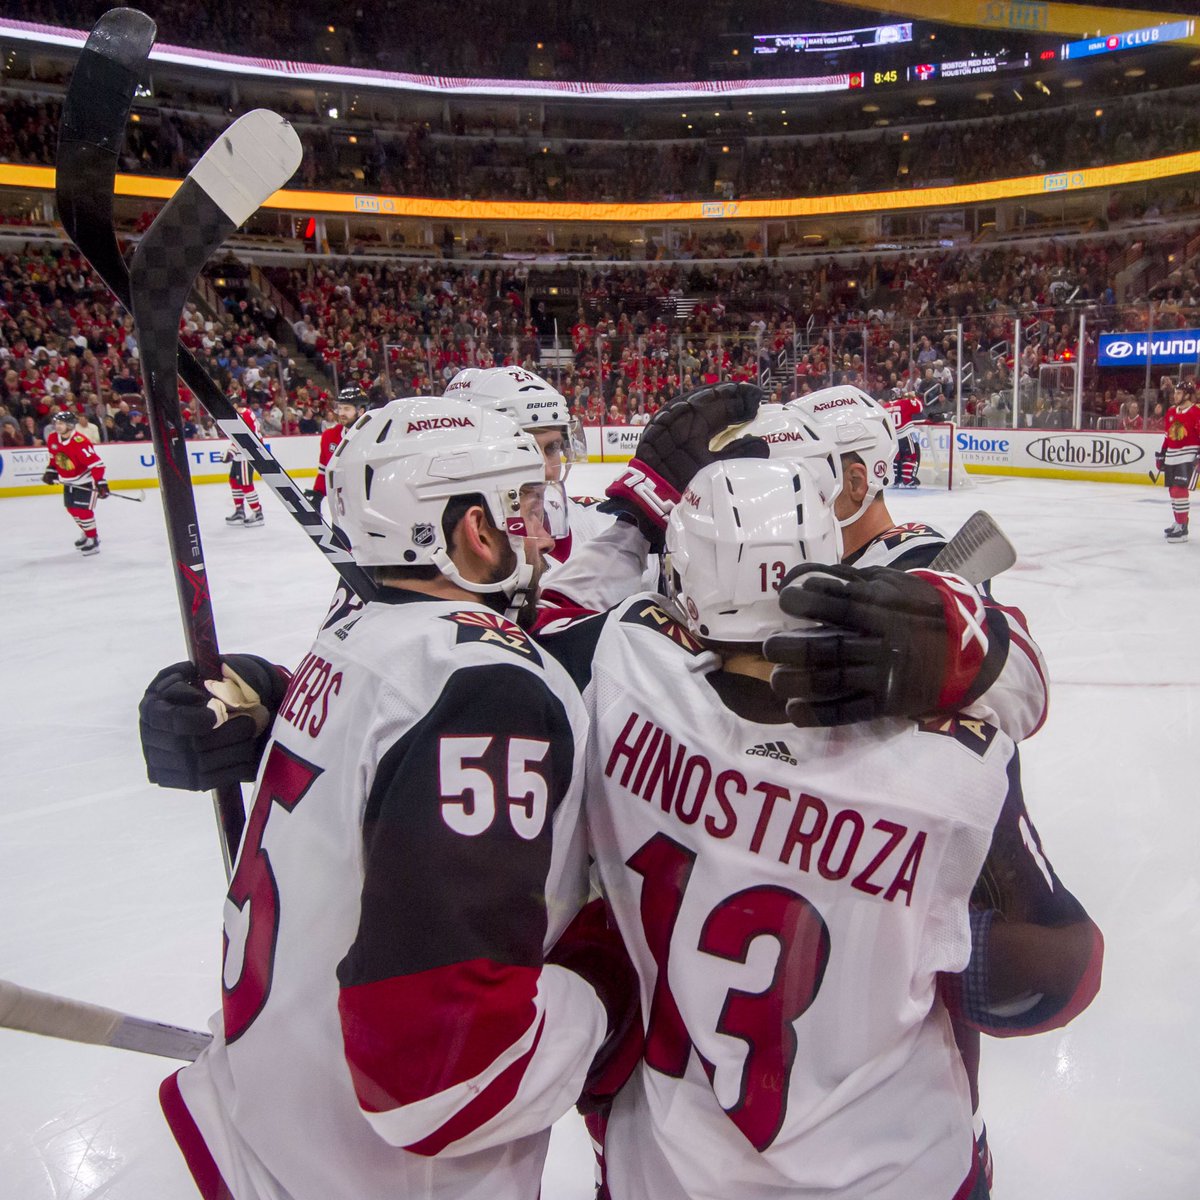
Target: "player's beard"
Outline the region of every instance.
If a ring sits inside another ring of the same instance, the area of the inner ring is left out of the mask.
[[[539,582],[546,565],[546,560],[539,550],[535,539],[527,538],[522,540],[525,560],[534,562],[534,579],[516,616],[517,624],[524,629],[531,628],[536,617]],[[496,566],[487,582],[498,584],[509,578],[518,568],[517,553],[509,541],[505,547],[506,552],[501,562]],[[503,613],[509,603],[502,593],[497,593],[500,603],[496,606]]]

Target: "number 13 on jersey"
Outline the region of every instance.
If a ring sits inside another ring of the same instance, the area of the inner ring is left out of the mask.
[[[782,1127],[786,1113],[789,1081],[798,1046],[792,1024],[806,1012],[820,990],[830,952],[828,927],[815,907],[800,894],[775,885],[759,885],[739,891],[718,902],[705,917],[695,948],[674,938],[675,928],[696,859],[695,852],[659,832],[629,858],[627,865],[643,878],[640,912],[644,934],[657,971],[646,1036],[645,1059],[649,1067],[676,1078],[683,1077],[693,1047],[712,1083],[716,1068],[693,1043],[670,987],[669,962],[696,952],[733,963],[746,963],[753,942],[764,935],[777,942],[778,952],[771,980],[762,992],[727,991],[713,1032],[744,1041],[746,1048],[737,1097],[724,1111],[760,1152],[769,1147]]]

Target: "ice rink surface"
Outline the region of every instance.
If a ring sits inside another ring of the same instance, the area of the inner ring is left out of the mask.
[[[1147,488],[979,477],[974,491],[889,494],[896,520],[923,519],[950,532],[976,507],[990,510],[1015,542],[1021,561],[995,586],[998,599],[1023,608],[1050,664],[1050,721],[1023,749],[1027,799],[1053,864],[1100,924],[1107,944],[1103,989],[1091,1008],[1066,1031],[984,1044],[981,1094],[996,1161],[996,1200],[1191,1200],[1200,1195],[1200,852],[1200,532],[1191,545],[1166,546],[1161,531],[1170,519],[1164,491]],[[0,502],[0,629],[3,669],[0,778],[0,978],[177,1024],[201,1028],[217,1006],[223,878],[209,799],[151,788],[145,781],[136,730],[136,702],[157,668],[184,655],[157,491],[139,505],[111,498],[98,508],[102,553],[85,560],[71,546],[77,530],[54,496]],[[157,1108],[156,1085],[171,1068],[166,1060],[0,1030],[0,1197],[4,1200],[188,1200],[196,1194]],[[210,485],[197,492],[221,645],[293,664],[302,657],[324,613],[336,577],[269,494],[263,531],[227,529],[228,489]],[[569,1118],[556,1129],[542,1200],[583,1200],[591,1194],[590,1152],[581,1126]],[[612,468],[576,467],[572,492],[599,491]]]

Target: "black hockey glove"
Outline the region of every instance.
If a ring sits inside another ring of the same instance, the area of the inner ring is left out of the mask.
[[[753,419],[765,394],[757,386],[744,383],[726,383],[696,390],[677,397],[657,412],[641,434],[634,456],[623,473],[606,491],[608,499],[599,509],[636,522],[655,550],[660,550],[668,515],[697,471],[716,461],[739,457],[768,458],[770,449],[761,438],[740,437],[714,451],[711,444],[722,432]]]
[[[780,605],[788,614],[821,622],[819,628],[783,632],[767,638],[763,654],[776,665],[771,678],[772,690],[785,701],[788,718],[799,727],[844,725],[886,716],[916,717],[956,710],[978,697],[994,680],[999,664],[989,663],[989,626],[982,599],[970,584],[955,576],[929,571],[906,572],[886,567],[856,568],[810,564],[796,568],[786,577],[780,591]]]
[[[1158,473],[1162,474],[1165,468],[1165,450],[1161,449],[1155,452],[1155,466]]]
[[[98,499],[104,499],[109,497],[110,493],[110,489],[109,485],[106,481],[100,480],[97,485],[98,495]]]
[[[303,493],[309,504],[315,507],[318,500],[318,493],[313,489],[305,489]]]
[[[145,691],[139,706],[139,730],[149,781],[164,787],[201,791],[254,779],[274,715],[281,703],[288,684],[286,672],[255,655],[222,655],[225,679],[215,686],[226,704],[213,703],[214,697],[199,680],[194,666],[186,661],[161,670]],[[218,714],[222,709],[229,714],[223,721]]]
[[[54,467],[47,467],[42,476],[42,483],[47,486],[52,485],[58,482],[58,474]]]

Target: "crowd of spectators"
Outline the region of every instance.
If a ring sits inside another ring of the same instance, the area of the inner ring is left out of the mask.
[[[1193,108],[1163,96],[1122,103],[1096,114],[1091,106],[967,124],[914,126],[911,130],[800,139],[777,137],[736,140],[727,155],[702,140],[641,142],[476,138],[433,133],[421,122],[387,123],[352,134],[305,124],[297,126],[306,149],[296,185],[445,198],[612,202],[710,198],[715,194],[740,199],[899,189],[1066,170],[1192,150],[1200,143],[1200,117]],[[120,163],[129,172],[182,176],[219,133],[226,118],[162,109],[145,109],[129,128]],[[0,160],[50,165],[54,160],[60,105],[55,99],[35,102],[11,95],[0,98]]]
[[[393,395],[440,393],[459,368],[517,363],[541,373],[558,386],[585,424],[645,422],[671,395],[727,378],[762,382],[779,401],[839,381],[857,384],[881,398],[915,391],[934,418],[954,411],[958,390],[958,328],[961,323],[964,422],[991,426],[1012,424],[1014,391],[1023,425],[1071,426],[1080,311],[1086,311],[1084,425],[1127,428],[1161,419],[1163,397],[1144,397],[1139,375],[1098,374],[1094,366],[1096,335],[1104,329],[1144,329],[1151,319],[1146,303],[1116,306],[1111,275],[1125,247],[1092,241],[973,253],[905,254],[851,266],[829,260],[815,267],[768,260],[721,267],[682,263],[579,271],[576,312],[555,326],[537,279],[525,266],[457,267],[448,263],[326,263],[303,270],[268,269],[270,297],[244,290],[229,295],[215,316],[188,305],[180,336],[233,399],[251,406],[267,436],[318,432],[329,423],[331,397],[352,381],[378,401]],[[0,446],[38,446],[52,410],[64,405],[89,416],[102,440],[137,441],[150,437],[142,405],[135,329],[72,249],[42,246],[0,259]],[[1200,284],[1193,270],[1181,270],[1163,283],[1152,319],[1156,330],[1200,324]],[[201,407],[183,394],[190,436],[219,436]],[[1023,351],[1014,358],[1017,322]]]

